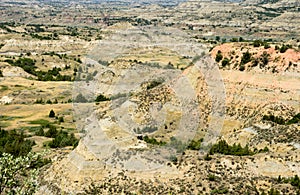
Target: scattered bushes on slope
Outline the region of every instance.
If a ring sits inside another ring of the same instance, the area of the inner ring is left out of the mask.
[[[283,118],[272,115],[265,115],[263,116],[263,120],[270,121],[271,121],[277,124],[284,125],[289,125],[293,124],[298,123],[300,122],[300,113],[299,113],[294,116],[293,117],[293,118],[287,121],[284,119]]]

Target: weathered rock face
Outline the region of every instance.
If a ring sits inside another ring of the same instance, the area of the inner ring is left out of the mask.
[[[22,68],[18,67],[7,66],[2,69],[2,73],[4,77],[25,77],[23,78],[35,77],[31,75],[24,71]]]

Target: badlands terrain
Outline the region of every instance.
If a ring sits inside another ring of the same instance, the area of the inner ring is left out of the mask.
[[[300,188],[300,55],[299,2],[295,0],[185,1],[36,1],[0,0],[0,125],[2,138],[0,143],[1,159],[5,158],[4,153],[11,153],[15,159],[31,151],[43,155],[35,165],[31,161],[30,168],[18,177],[12,178],[16,183],[1,180],[0,194],[16,193],[41,194],[300,194]],[[10,165],[6,160],[0,170],[3,175]],[[36,177],[31,178],[30,170],[40,171]],[[22,185],[26,181],[31,184]]]

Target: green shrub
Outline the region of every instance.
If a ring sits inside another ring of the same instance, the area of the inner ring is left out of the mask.
[[[69,146],[73,146],[75,148],[78,144],[79,140],[76,138],[75,137],[73,133],[70,136],[67,132],[63,131],[59,131],[55,137],[48,145],[49,147],[54,148],[59,148]]]
[[[285,120],[283,118],[272,115],[264,115],[263,118],[263,120],[271,121],[277,124],[283,125],[284,123],[285,125]]]
[[[280,53],[285,53],[289,48],[293,48],[292,47],[291,45],[282,45],[280,49]]]
[[[299,113],[294,116],[293,117],[293,118],[289,120],[286,124],[288,125],[298,123],[300,122],[300,113]]]
[[[290,181],[291,185],[297,187],[299,190],[300,188],[300,180],[298,175],[295,175],[294,177],[290,179]]]
[[[269,149],[266,145],[264,148],[259,150],[259,153],[264,153],[269,152]]]
[[[51,100],[47,100],[46,103],[47,104],[52,104],[52,101]]]
[[[251,61],[251,59],[252,55],[249,51],[248,49],[247,52],[243,53],[243,56],[242,56],[240,65],[242,65],[246,64]]]
[[[13,130],[9,131],[1,130],[1,127],[0,129],[0,155],[2,155],[4,153],[8,153],[13,155],[14,156],[20,156],[28,154],[31,150],[33,145],[35,145],[35,143],[34,142],[29,140],[25,140],[25,137],[23,133],[18,133],[17,131]]]
[[[142,129],[141,130],[138,126],[138,128],[134,128],[133,131],[138,134],[148,133],[152,133],[156,131],[157,131],[158,128],[155,126],[146,126]]]
[[[293,176],[295,177],[287,178],[281,178],[281,176],[278,177],[277,182],[282,183],[289,183],[296,188],[300,190],[300,179],[298,175]]]
[[[213,158],[208,155],[210,154],[206,154],[204,158],[204,160],[209,161]]]
[[[109,98],[108,98],[105,96],[101,94],[97,96],[95,102],[108,101],[111,99]]]
[[[238,42],[238,38],[233,37],[233,38],[230,39],[231,42]]]
[[[240,65],[239,68],[240,71],[244,71],[245,70],[245,66],[244,65]]]
[[[224,58],[222,61],[222,66],[224,67],[228,65],[229,65],[230,60],[228,58]]]
[[[187,147],[187,149],[192,150],[200,150],[202,141],[203,141],[203,138],[202,138],[198,140],[192,140]]]
[[[169,157],[170,161],[175,164],[178,162],[178,158],[175,156],[173,155]]]
[[[208,175],[208,180],[211,181],[216,181],[217,179],[217,177],[215,175],[211,174]]]
[[[37,136],[44,136],[45,134],[44,130],[45,129],[41,128],[34,134]]]
[[[253,42],[253,46],[256,47],[260,47],[262,45],[262,41],[260,40],[256,40]]]
[[[263,66],[266,66],[269,62],[270,54],[269,54],[265,51],[264,51],[260,58],[261,61]]]
[[[242,147],[239,143],[238,145],[234,144],[233,146],[228,145],[226,141],[225,140],[221,140],[216,144],[214,144],[211,148],[209,152],[209,154],[214,155],[212,154],[218,153],[226,155],[232,155],[239,156],[252,155],[255,153],[253,152],[249,149],[247,145],[244,147]]]
[[[49,129],[45,134],[45,136],[51,138],[55,138],[57,136],[58,132],[55,126],[51,125],[50,125]]]
[[[147,86],[147,90],[149,90],[162,84],[164,82],[162,81],[158,81],[154,80],[156,81],[151,81]]]
[[[158,141],[154,138],[149,138],[148,136],[144,136],[143,139],[146,143],[154,145],[160,145],[161,146],[166,145],[166,142]]]
[[[64,118],[62,116],[58,118],[59,123],[60,123],[64,122]]]
[[[267,49],[271,47],[267,42],[264,42],[264,49]]]
[[[220,50],[219,49],[216,55],[216,59],[215,57],[216,62],[220,62],[223,58],[223,56]]]
[[[35,61],[29,58],[19,58],[19,59],[15,61],[8,59],[4,61],[6,62],[12,65],[12,66],[16,66],[21,67],[24,71],[28,73],[36,76],[36,74],[35,70],[37,67],[35,65]]]

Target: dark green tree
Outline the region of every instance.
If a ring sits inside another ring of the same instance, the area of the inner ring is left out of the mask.
[[[263,67],[267,65],[269,62],[270,53],[269,55],[265,50],[261,56],[261,60],[262,64]]]
[[[95,101],[97,102],[106,101],[110,100],[110,98],[108,98],[101,94],[100,94],[97,96]]]
[[[230,61],[229,59],[225,57],[222,61],[222,66],[224,67],[228,65],[229,65]]]
[[[216,55],[216,59],[215,57],[216,62],[220,62],[223,58],[223,56],[220,50],[219,49]]]
[[[49,128],[49,129],[45,134],[46,138],[47,137],[53,138],[57,136],[58,132],[55,126],[51,125]]]
[[[251,61],[252,54],[248,51],[250,50],[247,50],[247,52],[243,53],[243,55],[241,59],[241,63],[239,64],[243,65],[246,64]]]
[[[49,115],[50,118],[54,118],[55,116],[55,112],[52,110],[50,110]]]
[[[260,47],[262,43],[262,41],[260,40],[256,40],[253,42],[253,46],[256,47]]]

